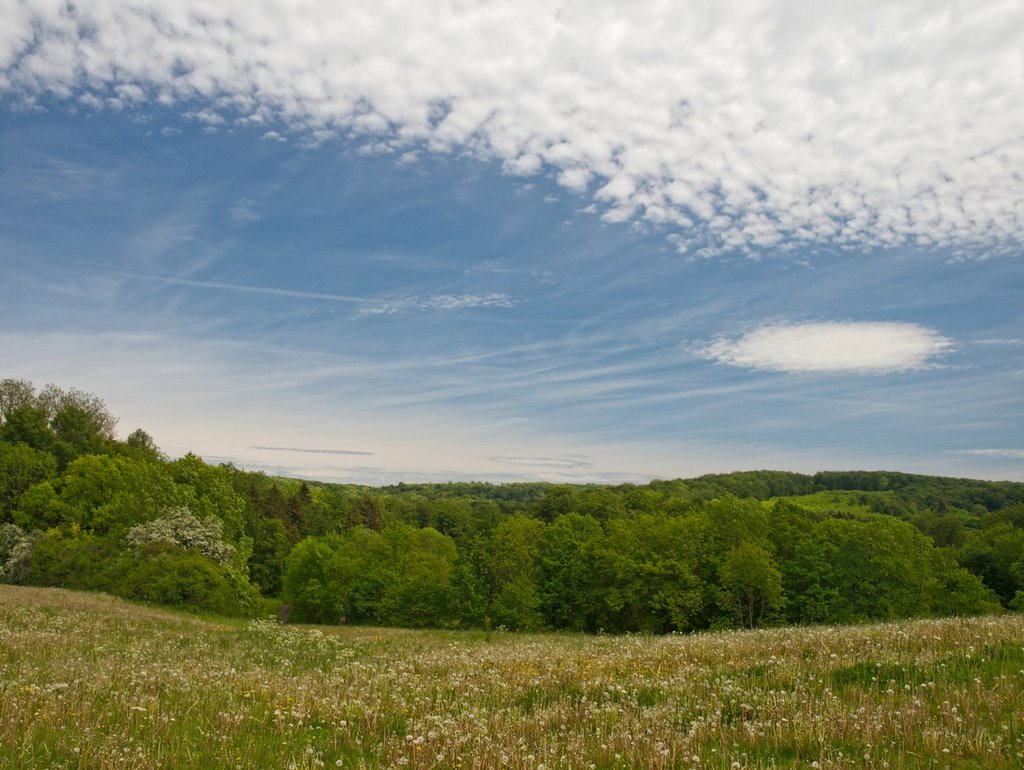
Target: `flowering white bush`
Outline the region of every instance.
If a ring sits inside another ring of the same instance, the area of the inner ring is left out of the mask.
[[[24,580],[31,565],[32,552],[36,542],[42,534],[36,531],[27,533],[17,526],[12,524],[5,524],[0,527],[0,582],[19,583]]]
[[[166,508],[163,515],[154,520],[134,527],[129,530],[127,537],[129,544],[136,548],[151,543],[167,543],[176,545],[186,550],[196,550],[221,565],[228,565],[233,557],[235,548],[222,540],[223,523],[214,517],[199,519],[185,506]]]

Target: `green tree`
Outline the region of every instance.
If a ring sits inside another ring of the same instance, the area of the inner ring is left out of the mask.
[[[31,487],[56,475],[57,467],[56,460],[51,454],[34,449],[26,444],[11,444],[0,442],[0,524],[13,522],[15,511],[23,494]]]
[[[124,457],[85,455],[72,462],[63,475],[52,484],[41,485],[42,489],[31,488],[22,498],[17,516],[21,517],[23,525],[42,529],[76,522],[84,530],[102,536],[123,537],[131,527],[158,518],[165,508],[184,504],[194,509],[195,501],[194,494],[190,489],[174,483],[165,465]]]
[[[130,454],[135,457],[148,460],[155,462],[166,462],[167,458],[156,444],[152,436],[140,427],[128,435],[125,441],[125,446],[130,450]]]
[[[229,567],[224,567],[194,551],[187,551],[167,542],[152,542],[130,552],[117,566],[112,579],[113,590],[118,596],[165,605],[204,610],[218,614],[252,616],[258,607],[258,593],[241,574]]]
[[[832,565],[835,559],[835,546],[819,532],[819,525],[826,514],[812,512],[789,500],[778,499],[766,506],[770,523],[768,535],[776,562],[782,573],[782,589],[786,597],[785,618],[792,623],[819,623],[828,621],[838,594],[834,586]]]
[[[213,515],[223,522],[225,539],[247,554],[249,548],[243,544],[245,500],[235,492],[232,482],[231,470],[223,466],[210,466],[191,452],[183,457],[168,464],[171,477],[176,483],[191,489],[189,507],[200,519]]]
[[[35,400],[35,405],[42,408],[49,420],[53,421],[59,413],[69,408],[86,413],[90,418],[90,423],[96,426],[101,436],[109,440],[114,440],[117,420],[108,410],[104,402],[96,395],[72,388],[64,389],[48,383],[40,391]]]
[[[983,583],[981,579],[964,568],[958,563],[956,550],[952,548],[936,548],[931,551],[933,573],[935,577],[933,595],[931,599],[931,614],[939,616],[961,616],[976,615],[997,612],[1000,608],[1000,597]]]
[[[831,615],[832,622],[854,622],[867,619],[885,620],[928,615],[935,587],[930,554],[932,546],[930,541],[910,524],[883,516],[873,516],[867,519],[827,519],[820,524],[820,532],[830,543],[830,549],[834,556],[831,573],[837,595]]]
[[[35,388],[30,381],[10,378],[0,379],[0,423],[5,422],[9,415],[17,409],[24,407],[32,407],[36,406]]]
[[[337,622],[346,603],[345,578],[350,576],[337,569],[338,565],[335,555],[344,548],[344,539],[336,534],[327,536],[307,538],[294,546],[288,556],[283,581],[283,596],[293,607],[290,619],[301,622],[332,624]]]
[[[110,540],[82,532],[73,526],[66,530],[52,529],[48,531],[36,541],[32,553],[31,563],[26,581],[32,585],[51,586],[93,591],[114,591],[111,576],[118,559],[121,557],[120,549]]]
[[[594,552],[600,545],[604,536],[600,523],[593,517],[570,513],[558,517],[544,529],[538,541],[537,580],[541,603],[540,611],[546,625],[551,628],[573,630],[596,630],[596,621],[598,597],[594,591]]]
[[[1024,529],[1019,529],[1007,520],[993,519],[990,524],[970,536],[961,551],[960,562],[983,580],[985,584],[997,594],[1004,605],[1009,606],[1015,597],[1017,592],[1024,588],[1024,582],[1013,567],[1019,562],[1024,562]]]
[[[599,627],[615,632],[632,631],[660,632],[691,629],[703,605],[702,585],[697,575],[699,553],[705,546],[707,529],[701,519],[674,517],[657,514],[644,514],[609,521],[600,547],[594,550],[592,566],[597,594],[599,598],[596,622]]]
[[[282,588],[282,582],[287,556],[291,548],[283,523],[276,519],[261,519],[254,524],[253,529],[249,530],[253,542],[252,551],[249,561],[249,573],[251,581],[258,586],[264,596],[278,596]]]
[[[380,621],[387,624],[417,627],[447,625],[456,620],[453,605],[452,585],[455,569],[457,550],[452,539],[431,528],[418,529],[402,525],[393,525],[382,531],[382,535],[392,554],[394,579],[381,599],[380,610]]]
[[[4,422],[0,427],[0,442],[11,444],[24,444],[36,450],[56,455],[66,454],[68,450],[64,447],[50,427],[45,411],[37,407],[25,405],[16,408],[5,416]]]
[[[540,612],[540,597],[534,576],[538,550],[538,542],[544,527],[543,521],[523,516],[512,516],[497,524],[488,538],[486,562],[484,568],[486,574],[485,583],[489,598],[489,616],[495,624],[512,629],[531,630],[541,628],[543,621]]]
[[[764,620],[767,614],[782,607],[785,601],[782,589],[782,574],[765,548],[753,542],[744,542],[730,550],[721,565],[720,578],[727,603],[732,606],[746,627],[753,628]]]
[[[59,443],[58,458],[63,466],[75,458],[83,455],[103,453],[112,442],[103,434],[103,429],[96,416],[78,404],[68,403],[60,408],[52,419],[50,425]]]

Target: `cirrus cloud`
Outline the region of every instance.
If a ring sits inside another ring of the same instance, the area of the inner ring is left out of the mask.
[[[1018,460],[1024,461],[1024,449],[1006,448],[978,448],[976,449],[970,449],[958,450],[954,452],[956,454],[981,457],[1005,459]]]
[[[49,95],[91,109],[134,110],[171,106],[214,131],[248,124],[274,140],[293,134],[312,144],[343,137],[382,152],[462,151],[501,161],[512,174],[548,173],[571,192],[590,196],[608,221],[644,221],[668,229],[678,249],[694,255],[794,250],[822,244],[851,248],[909,245],[946,248],[965,258],[1013,252],[1024,238],[1024,198],[1019,194],[1024,163],[1024,70],[1019,32],[1024,26],[1024,5],[1017,3],[955,3],[927,0],[802,3],[795,0],[728,0],[720,3],[600,2],[573,0],[555,5],[540,0],[343,3],[309,0],[284,2],[116,0],[92,3],[5,1],[0,36],[0,93],[32,104]]]
[[[766,325],[735,338],[722,337],[707,344],[698,351],[702,356],[719,362],[743,368],[786,372],[855,373],[880,374],[921,369],[931,365],[934,359],[952,348],[955,343],[934,330],[917,324],[890,322],[820,322],[810,323]]]

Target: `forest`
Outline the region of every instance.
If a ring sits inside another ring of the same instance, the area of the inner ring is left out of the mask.
[[[1024,611],[1024,485],[878,471],[798,473],[755,471],[621,485],[562,485],[538,482],[413,484],[374,487],[281,478],[205,462],[194,454],[170,460],[141,428],[118,440],[116,422],[99,396],[73,389],[6,378],[0,386],[0,582],[98,591],[133,600],[225,615],[262,616],[277,612],[289,622],[484,629],[667,633],[736,627],[823,624]]]

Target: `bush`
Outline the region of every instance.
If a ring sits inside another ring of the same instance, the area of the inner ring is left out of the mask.
[[[211,516],[200,520],[185,506],[167,508],[159,518],[131,528],[126,536],[129,544],[136,548],[153,543],[164,543],[178,546],[184,550],[194,550],[223,566],[230,563],[235,553],[234,547],[222,540],[223,525],[220,520]]]
[[[19,584],[27,580],[31,567],[32,557],[35,545],[41,536],[40,532],[31,532],[27,533],[17,526],[12,524],[5,524],[0,527],[0,582]]]
[[[110,591],[110,566],[118,553],[113,544],[91,535],[81,533],[73,526],[68,534],[53,528],[35,542],[26,582],[33,585],[62,587],[80,590]]]
[[[206,610],[217,614],[251,616],[259,610],[259,595],[244,576],[193,551],[186,551],[172,544],[155,542],[142,546],[122,561],[113,580],[112,592],[125,598],[184,608]]]

